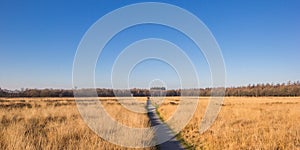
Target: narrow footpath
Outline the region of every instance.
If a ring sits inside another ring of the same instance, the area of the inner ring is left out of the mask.
[[[158,141],[168,138],[170,140],[164,143],[158,145],[158,148],[161,150],[184,150],[184,148],[180,142],[176,138],[176,136],[172,131],[159,117],[156,111],[156,109],[151,103],[149,99],[148,98],[147,103],[148,115],[150,119],[151,125],[152,126],[161,125],[162,127],[158,129],[155,133],[155,140]]]

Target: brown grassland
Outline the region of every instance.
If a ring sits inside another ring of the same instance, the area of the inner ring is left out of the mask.
[[[256,98],[248,97],[225,97],[224,104],[216,120],[211,127],[202,135],[199,134],[199,125],[208,102],[208,98],[200,98],[195,114],[188,124],[180,133],[180,137],[187,143],[194,148],[199,149],[300,149],[300,97],[260,97]],[[175,97],[171,98],[166,98],[163,103],[159,106],[158,111],[161,117],[166,120],[171,117],[180,102],[179,97]]]
[[[213,125],[203,134],[199,134],[199,126],[209,98],[200,98],[197,109],[194,116],[187,125],[180,133],[180,137],[193,148],[198,149],[300,149],[300,97],[260,97],[256,98],[246,97],[226,97],[222,109]],[[87,126],[82,119],[77,109],[76,104],[73,98],[0,98],[0,149],[125,149],[125,147],[118,146],[110,143],[100,138],[91,130]],[[121,106],[114,98],[99,98],[107,111],[114,119],[128,126],[135,127],[149,127],[149,120],[146,114],[134,113]],[[166,97],[158,109],[160,116],[165,120],[171,117],[180,102],[180,97]],[[145,103],[146,98],[138,98],[141,105]],[[126,136],[124,140],[134,140],[135,137],[130,137]],[[155,147],[147,148],[148,149],[155,149]],[[115,135],[111,133],[112,138]]]
[[[0,149],[128,149],[126,148],[112,144],[100,138],[91,130],[88,127],[82,119],[77,109],[76,104],[73,98],[0,98]],[[117,121],[131,127],[149,127],[149,120],[146,114],[142,114],[134,113],[121,106],[114,98],[100,98],[102,103],[104,106],[106,111]],[[125,136],[123,140],[133,140],[132,137]],[[141,99],[141,103],[145,103],[146,98]],[[114,137],[114,132],[112,132],[110,137]],[[146,149],[155,149],[154,147]]]

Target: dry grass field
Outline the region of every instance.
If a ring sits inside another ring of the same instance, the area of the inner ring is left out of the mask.
[[[127,148],[112,144],[100,138],[91,130],[87,126],[82,119],[79,113],[73,98],[0,98],[0,149],[69,149],[125,149]],[[124,108],[113,98],[100,98],[101,102],[105,106],[105,110],[116,120],[121,123],[130,127],[149,127],[149,121],[146,114],[142,114],[134,113]],[[125,136],[123,140],[133,140],[134,137]],[[145,97],[140,101],[144,106]],[[112,132],[110,137],[115,137],[114,132]],[[155,149],[154,147],[147,149]],[[153,138],[150,135],[149,138]]]
[[[206,106],[208,102],[208,98],[200,98],[196,112],[194,116],[185,128],[180,133],[180,137],[193,148],[198,149],[300,149],[300,97],[262,97],[258,98],[244,97],[230,97],[225,99],[224,105],[217,119],[212,126],[203,134],[199,134],[198,130],[200,121],[205,111]],[[87,126],[82,119],[79,113],[73,98],[0,98],[0,149],[125,149],[127,148],[112,144],[100,138],[91,130]],[[127,126],[140,128],[149,127],[149,121],[147,115],[132,112],[123,107],[113,98],[99,98],[104,106],[106,111],[117,121]],[[159,114],[166,121],[174,112],[180,102],[179,97],[168,97],[159,102],[162,104],[158,107]],[[139,98],[140,104],[144,106],[146,98]],[[134,140],[135,137],[130,137],[126,136],[124,140]],[[111,137],[116,136],[112,132]],[[156,149],[154,147],[146,149]]]
[[[197,149],[300,149],[300,97],[261,97],[257,98],[245,97],[226,97],[224,103],[224,105],[218,117],[212,126],[204,134],[200,135],[198,131],[201,120],[208,102],[208,98],[200,98],[197,109],[195,114],[183,131],[180,132],[180,137],[184,139],[188,144]],[[180,102],[179,97],[175,97],[171,98],[167,97],[162,104],[158,108],[161,117],[166,120],[173,114]]]

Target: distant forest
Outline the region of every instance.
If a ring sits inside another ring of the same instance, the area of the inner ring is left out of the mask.
[[[268,96],[300,96],[300,82],[299,81],[295,82],[290,82],[279,84],[255,84],[246,86],[234,87],[227,87],[225,92],[225,96],[247,96],[251,97]],[[12,90],[0,89],[0,97],[73,97],[73,90],[59,89],[32,89]],[[98,88],[96,90],[99,97],[114,97],[115,95],[120,96],[151,96],[151,90],[147,89],[139,89],[135,88],[130,90],[117,90]],[[202,88],[200,89],[179,89],[163,90],[159,91],[161,95],[172,96],[210,96],[211,94],[212,88]],[[89,93],[90,89],[82,89],[78,90],[81,93]],[[89,96],[88,95],[81,94],[81,96]]]

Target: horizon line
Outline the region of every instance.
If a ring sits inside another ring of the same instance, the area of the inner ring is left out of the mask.
[[[265,85],[269,84],[270,85],[275,85],[292,84],[294,83],[299,84],[300,82],[300,80],[293,81],[289,80],[285,82],[264,82],[252,83],[241,85],[235,85],[220,87],[222,86],[214,87],[209,87],[211,86],[205,87],[197,87],[179,88],[169,88],[169,89],[165,87],[167,91],[168,90],[172,90],[187,89],[200,89],[217,88],[231,88],[246,87],[250,85],[252,86]],[[36,88],[25,88],[27,87],[21,88],[17,88],[13,89],[2,87],[0,85],[0,89],[4,90],[15,91],[20,91],[28,89],[45,90],[45,89],[58,90],[75,90],[76,87],[75,85],[75,88],[58,88],[50,87]],[[82,89],[104,89],[121,90],[139,89],[149,89],[150,91],[150,88],[142,87],[123,88],[118,88],[100,87],[86,87],[84,88],[79,88]]]

